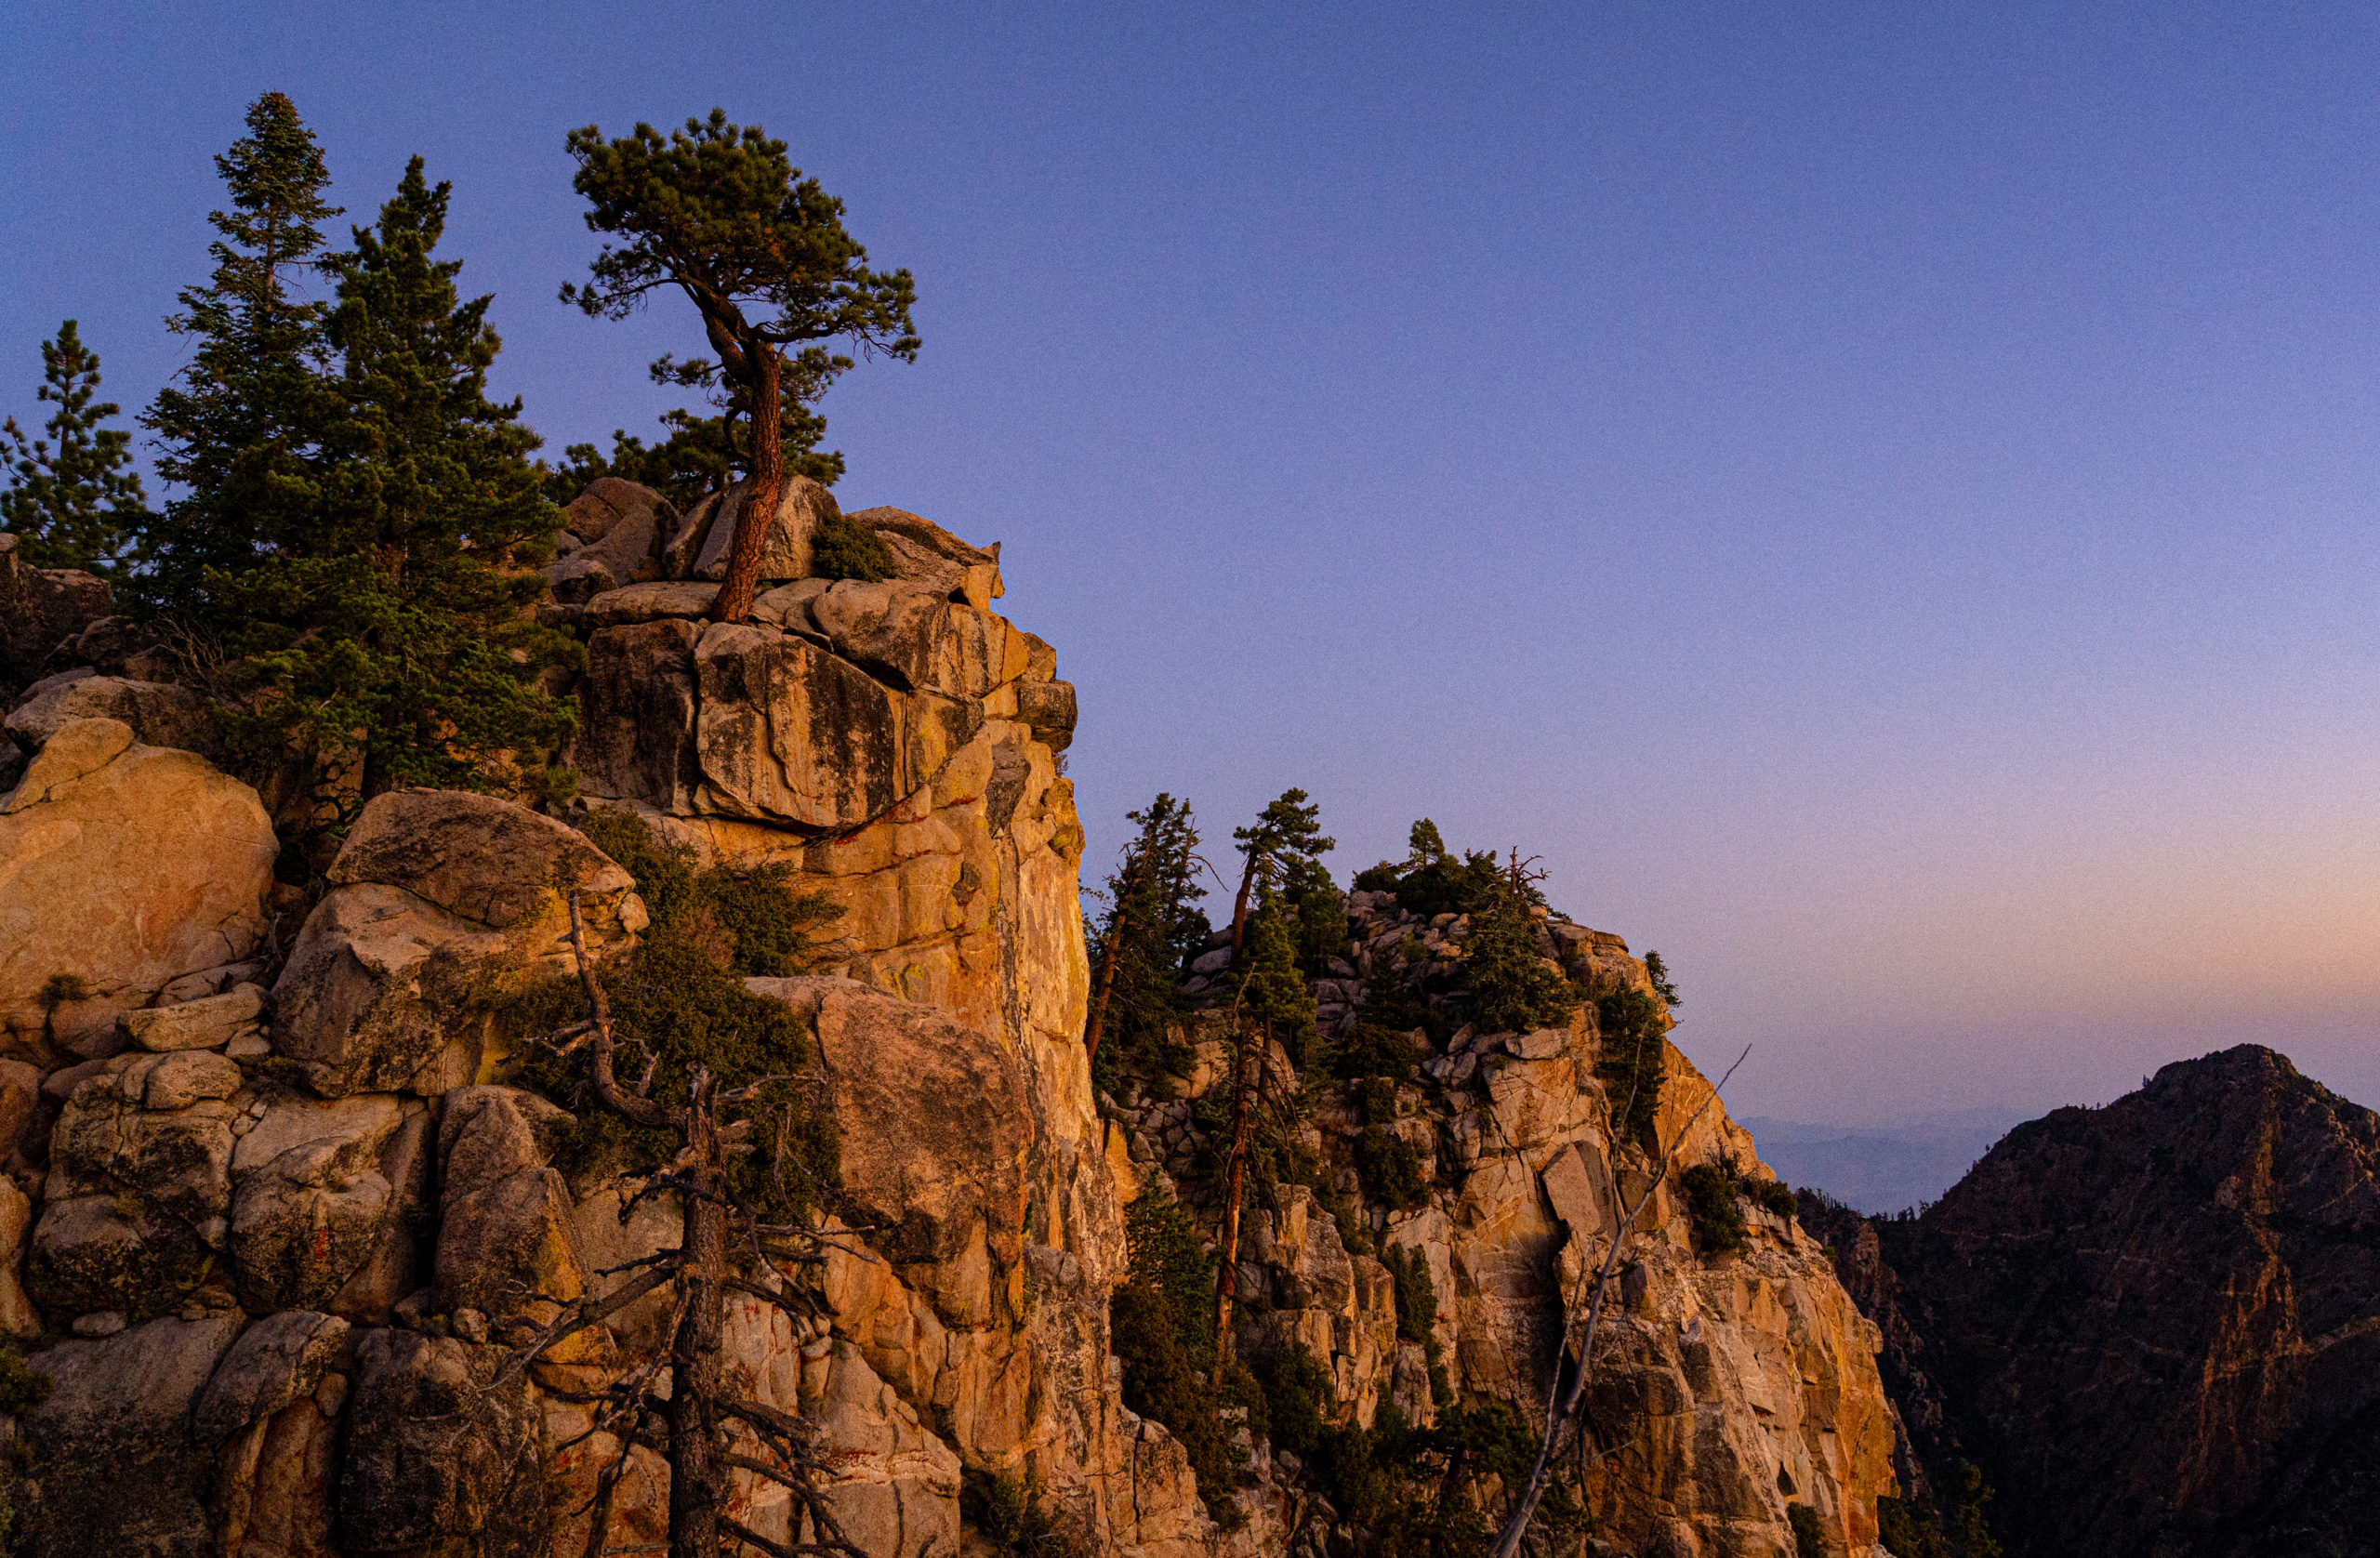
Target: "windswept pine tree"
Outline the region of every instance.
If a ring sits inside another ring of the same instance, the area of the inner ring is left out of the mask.
[[[756,125],[735,126],[716,110],[667,137],[641,122],[629,136],[607,140],[594,125],[570,132],[566,145],[580,166],[573,186],[589,201],[588,228],[619,238],[594,259],[587,285],[565,284],[561,296],[592,316],[621,319],[638,310],[654,290],[674,286],[696,306],[714,358],[661,359],[654,372],[668,383],[715,391],[724,416],[744,427],[739,457],[752,482],[751,500],[743,505],[714,616],[733,623],[749,615],[764,541],[783,492],[789,444],[798,458],[817,435],[803,419],[808,403],[853,363],[818,343],[845,338],[864,352],[913,360],[920,344],[909,319],[915,288],[908,271],[869,271],[865,249],[842,226],[842,204],[790,163],[785,145]],[[738,448],[732,423],[699,433],[694,419],[681,430],[714,452]]]
[[[98,402],[100,361],[80,339],[76,320],[69,319],[42,349],[46,375],[35,397],[56,407],[36,438],[27,434],[12,416],[0,426],[8,446],[0,460],[8,482],[0,493],[0,527],[19,535],[20,556],[34,566],[112,572],[126,560],[148,517],[141,481],[132,467],[128,431],[103,426],[121,412],[117,403]]]

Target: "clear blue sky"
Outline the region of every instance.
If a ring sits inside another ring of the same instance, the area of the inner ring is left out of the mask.
[[[143,403],[178,360],[158,320],[205,268],[212,164],[257,92],[285,89],[323,137],[343,202],[365,216],[416,151],[456,190],[450,240],[509,342],[498,377],[554,445],[651,425],[647,358],[699,345],[682,307],[604,325],[553,301],[588,257],[562,136],[724,108],[788,139],[880,261],[917,272],[922,359],[856,371],[826,402],[849,505],[893,502],[1006,548],[1012,615],[1057,644],[1084,711],[1073,764],[1097,865],[1121,840],[1120,812],[1163,787],[1192,798],[1213,842],[1288,784],[1316,794],[1347,870],[1400,852],[1409,819],[1432,814],[1453,841],[1542,853],[1557,904],[1669,957],[1688,997],[1679,1039],[1706,1064],[1752,1041],[1739,1109],[1850,1123],[1936,1108],[2104,1100],[2163,1061],[2255,1037],[2351,1096],[2380,1102],[2380,541],[2373,525],[2380,410],[2380,11],[2352,7],[1246,7],[62,5],[18,8],[0,64],[0,407],[30,412],[38,339],[74,314],[126,404]]]

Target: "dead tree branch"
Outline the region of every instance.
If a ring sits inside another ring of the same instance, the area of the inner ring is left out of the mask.
[[[1572,1332],[1579,1325],[1575,1303],[1566,1307],[1561,1340],[1551,1365],[1554,1382],[1549,1389],[1546,1419],[1540,1450],[1529,1474],[1488,1558],[1515,1558],[1543,1495],[1554,1460],[1580,1412],[1593,1372],[1593,1352],[1611,1279],[1636,1221],[1665,1178],[1682,1144],[1700,1117],[1718,1101],[1725,1087],[1750,1053],[1749,1044],[1660,1153],[1655,1173],[1626,1209],[1615,1230],[1593,1283],[1578,1345],[1577,1364],[1567,1393],[1560,1393],[1561,1365]]]

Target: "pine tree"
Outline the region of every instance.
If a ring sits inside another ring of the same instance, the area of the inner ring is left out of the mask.
[[[1094,1009],[1086,1040],[1096,1073],[1113,1081],[1121,1062],[1165,1065],[1187,1060],[1168,1052],[1168,1026],[1184,1009],[1180,974],[1210,933],[1207,917],[1195,902],[1203,896],[1195,818],[1187,803],[1161,792],[1147,808],[1127,814],[1141,829],[1107,884],[1109,912],[1092,938],[1100,953],[1093,973]]]
[[[1244,948],[1249,913],[1259,880],[1273,880],[1300,860],[1314,861],[1335,847],[1335,840],[1318,834],[1318,804],[1310,802],[1305,791],[1293,787],[1267,805],[1254,825],[1234,830],[1234,838],[1245,859],[1243,877],[1235,901],[1232,944],[1236,965]]]
[[[455,284],[461,262],[432,258],[445,222],[450,186],[429,186],[416,156],[374,227],[353,230],[354,247],[323,262],[337,287],[324,334],[342,365],[311,464],[311,501],[253,567],[231,576],[209,575],[208,595],[220,609],[236,745],[265,754],[291,744],[322,759],[360,762],[362,798],[402,785],[505,790],[553,782],[538,772],[573,727],[568,708],[535,685],[536,672],[576,655],[568,636],[536,627],[526,613],[542,582],[522,564],[542,560],[558,520],[530,457],[539,440],[519,422],[520,405],[488,401],[485,379],[501,342],[484,320],[490,297],[462,300]]]
[[[626,318],[655,289],[674,285],[697,306],[714,358],[665,364],[673,383],[715,390],[730,415],[748,429],[782,429],[787,399],[814,395],[852,363],[814,343],[844,337],[866,352],[913,360],[919,345],[909,317],[915,290],[908,271],[869,271],[865,248],[843,229],[841,204],[789,163],[785,143],[768,139],[759,125],[736,126],[717,108],[707,121],[693,119],[668,138],[641,122],[630,136],[606,141],[593,125],[569,133],[566,145],[580,165],[573,186],[589,201],[588,228],[623,238],[593,260],[589,284],[563,286],[562,297],[594,317]],[[747,434],[744,456],[753,489],[742,510],[715,614],[722,621],[741,621],[749,612],[767,526],[774,521],[786,470],[785,440]]]
[[[121,412],[114,403],[95,403],[100,382],[99,359],[80,341],[76,320],[64,320],[56,337],[42,346],[46,377],[36,398],[58,407],[42,428],[47,439],[31,439],[12,417],[0,425],[9,447],[4,462],[9,484],[0,495],[0,527],[20,536],[20,555],[33,566],[112,572],[122,563],[147,518],[142,483],[131,466],[128,432],[101,425]]]
[[[1484,904],[1470,911],[1473,923],[1461,963],[1461,983],[1469,997],[1472,1020],[1485,1032],[1528,1031],[1563,1022],[1579,998],[1556,966],[1543,954],[1533,909],[1543,902],[1533,874],[1514,848],[1508,870],[1496,878]]]
[[[152,609],[170,610],[205,628],[224,619],[213,591],[223,580],[305,534],[317,508],[320,443],[338,404],[329,377],[328,306],[298,292],[298,278],[318,268],[324,239],[319,224],[340,213],[324,198],[329,180],[320,148],[285,94],[259,97],[245,116],[249,133],[216,161],[230,195],[230,209],[209,214],[219,237],[209,247],[216,265],[207,284],[180,293],[182,311],[167,319],[169,328],[195,342],[192,360],[141,419],[158,439],[158,474],[182,491],[148,527],[140,590]]]

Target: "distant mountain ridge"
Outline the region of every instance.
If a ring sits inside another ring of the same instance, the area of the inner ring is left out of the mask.
[[[1936,1112],[1903,1120],[1872,1125],[1845,1126],[1791,1121],[1748,1115],[1740,1122],[1752,1132],[1765,1161],[1790,1185],[1821,1190],[1835,1200],[1864,1213],[1889,1214],[1938,1198],[1974,1166],[2003,1135],[2028,1116],[2010,1107]]]
[[[2380,1115],[2334,1095],[2269,1049],[2247,1045],[2164,1067],[2140,1089],[2099,1109],[2064,1108],[2014,1129],[1922,1217],[1854,1219],[1804,1198],[1804,1221],[1831,1242],[1847,1290],[1884,1334],[1884,1374],[1924,1481],[1939,1495],[1971,1461],[2001,1493],[1992,1512],[2010,1558],[2086,1553],[2169,1558],[2344,1558],[2380,1551]]]

